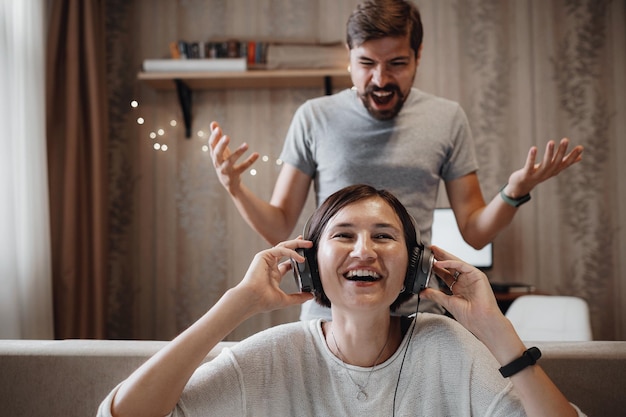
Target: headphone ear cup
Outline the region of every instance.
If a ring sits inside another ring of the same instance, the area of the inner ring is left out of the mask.
[[[431,250],[420,243],[412,249],[409,258],[409,262],[407,270],[407,274],[405,280],[405,288],[414,294],[419,294],[419,292],[428,286],[432,272],[432,266],[434,261],[434,257]]]
[[[292,260],[292,266],[296,282],[301,292],[317,292],[321,291],[322,287],[315,255],[315,250],[299,248],[295,250],[305,258],[304,262],[299,263]]]
[[[407,272],[404,285],[405,289],[411,293],[415,293],[414,288],[415,283],[417,274],[418,266],[421,256],[421,252],[420,248],[416,246],[409,252],[409,256]]]
[[[322,293],[322,287],[317,260],[316,252],[316,248],[305,249],[306,264],[307,262],[309,266],[311,284],[312,288],[312,292],[317,293]]]
[[[421,259],[420,266],[417,277],[417,282],[419,285],[418,292],[428,287],[430,280],[432,276],[432,270],[434,262],[434,255],[429,247],[422,244],[422,254]]]

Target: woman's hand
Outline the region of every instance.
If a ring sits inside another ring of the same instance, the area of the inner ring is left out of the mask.
[[[280,243],[273,247],[256,254],[241,282],[230,291],[236,292],[241,301],[246,303],[251,309],[251,314],[270,311],[304,303],[304,302],[314,297],[311,293],[299,293],[287,294],[280,288],[280,284],[285,274],[291,270],[291,262],[282,260],[286,258],[292,258],[298,262],[303,262],[305,258],[296,252],[295,248],[308,248],[312,247],[312,242],[299,238]]]
[[[483,338],[489,338],[488,333],[495,323],[506,320],[498,306],[494,295],[487,277],[479,270],[440,248],[432,245],[432,250],[436,261],[432,269],[448,286],[452,294],[450,295],[436,289],[428,288],[422,291],[421,296],[426,299],[436,302],[441,305],[452,314],[457,321],[484,342]]]
[[[274,247],[258,253],[254,258],[241,282],[235,287],[227,291],[213,307],[192,325],[135,371],[120,387],[115,396],[111,405],[112,414],[117,417],[127,416],[166,415],[174,408],[191,376],[212,348],[246,319],[257,313],[299,304],[313,297],[307,293],[286,294],[279,286],[284,274],[291,269],[289,262],[280,262],[284,258],[292,257],[297,261],[305,260],[293,249],[312,247],[312,242],[299,239],[284,242]],[[217,391],[224,387],[211,387]]]
[[[420,293],[424,298],[434,301],[445,307],[461,324],[485,344],[500,365],[504,365],[521,356],[526,348],[509,321],[501,312],[487,278],[482,272],[439,248],[432,246],[436,262],[433,267],[435,273],[442,278],[451,291],[452,295],[428,287]],[[528,416],[576,416],[577,413],[567,400],[541,368],[537,365],[526,368],[512,376],[511,380]]]

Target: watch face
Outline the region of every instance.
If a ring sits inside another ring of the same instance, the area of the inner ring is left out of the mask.
[[[539,358],[540,360],[541,355],[541,351],[536,347],[531,347],[526,351],[532,359],[533,361],[532,365],[533,363],[534,365]]]

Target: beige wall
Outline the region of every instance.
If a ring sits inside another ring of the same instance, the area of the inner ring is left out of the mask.
[[[494,280],[528,282],[549,293],[579,295],[590,303],[595,336],[601,339],[626,338],[626,284],[624,280],[624,207],[626,203],[621,160],[626,156],[624,147],[625,69],[624,2],[583,2],[596,4],[597,18],[590,18],[583,7],[570,14],[563,0],[524,0],[515,2],[418,0],[425,27],[425,44],[416,84],[421,89],[461,102],[468,115],[475,137],[481,168],[479,175],[486,200],[493,197],[512,171],[521,167],[532,144],[543,148],[548,140],[567,136],[587,149],[582,163],[533,191],[533,201],[521,208],[513,223],[495,239],[495,265],[489,276]],[[156,91],[135,79],[142,59],[164,57],[170,40],[224,37],[344,41],[345,21],[357,0],[322,0],[136,1],[109,0],[109,38],[111,106],[112,207],[110,324],[113,337],[161,339],[171,338],[210,307],[224,290],[240,281],[254,253],[267,246],[241,219],[215,175],[208,154],[200,150],[207,137],[185,139],[176,93]],[[210,121],[219,120],[235,144],[249,142],[250,148],[273,159],[277,157],[294,110],[306,99],[322,95],[322,88],[194,91],[193,130],[207,133]],[[249,320],[230,336],[236,340],[269,325],[298,319],[297,308]],[[256,162],[258,173],[243,180],[263,198],[269,198],[279,168],[269,163]],[[168,152],[154,151],[149,134],[161,127],[167,132],[159,141],[168,145]],[[140,100],[139,109],[128,107],[130,99]],[[147,122],[140,127],[134,121],[140,114]],[[173,118],[179,122],[174,129],[168,124]],[[593,40],[594,49],[584,48]]]

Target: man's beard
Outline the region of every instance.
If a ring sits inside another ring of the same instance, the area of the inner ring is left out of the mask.
[[[395,118],[402,108],[406,98],[398,86],[394,84],[390,84],[381,88],[371,85],[367,86],[363,94],[359,95],[365,107],[373,118],[383,121]],[[376,97],[372,93],[376,91],[384,91],[393,93],[392,100],[395,98],[397,99],[395,106],[388,110],[378,110],[371,106],[370,100],[376,101]]]

